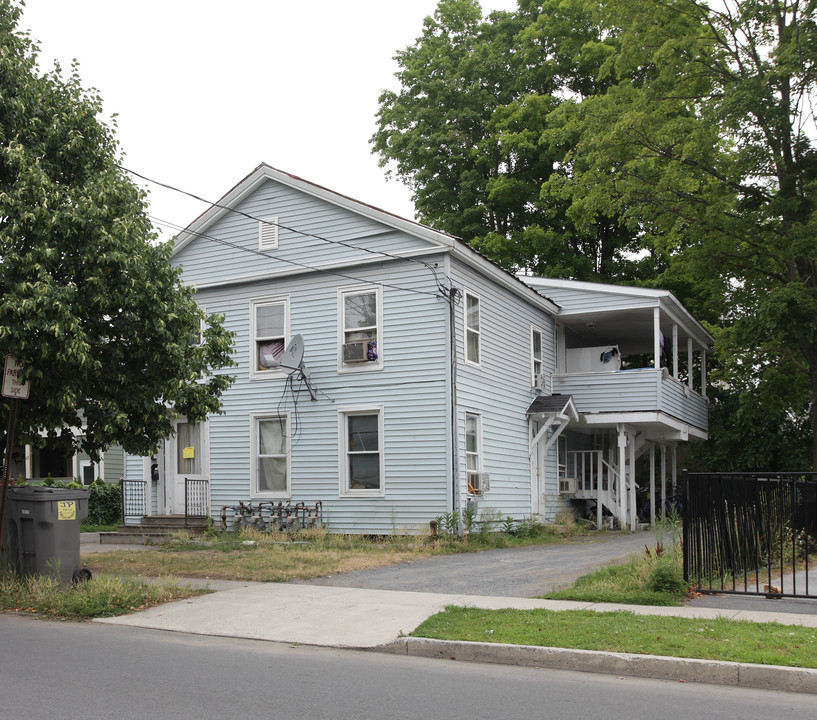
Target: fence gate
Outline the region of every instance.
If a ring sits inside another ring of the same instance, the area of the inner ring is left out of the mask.
[[[700,592],[740,593],[776,596],[817,598],[817,473],[689,473],[684,470],[683,541],[684,578]]]

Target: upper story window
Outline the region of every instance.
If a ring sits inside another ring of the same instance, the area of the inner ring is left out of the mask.
[[[480,298],[467,291],[464,294],[465,301],[464,305],[465,317],[465,361],[470,364],[479,365],[481,356],[480,302]]]
[[[251,370],[251,377],[258,378],[280,373],[278,365],[286,345],[289,332],[289,302],[287,298],[271,298],[251,302],[252,342],[251,350],[252,354],[250,366]]]
[[[274,250],[278,248],[278,217],[269,217],[259,221],[259,250]]]
[[[542,384],[543,362],[543,333],[539,328],[531,327],[531,354],[532,386],[537,387]]]
[[[340,291],[340,318],[341,338],[340,367],[346,369],[369,369],[382,367],[382,297],[380,288],[367,288]]]

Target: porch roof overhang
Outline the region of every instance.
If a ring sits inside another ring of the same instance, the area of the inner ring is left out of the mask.
[[[553,433],[545,441],[543,452],[546,453],[565,429],[570,422],[579,422],[581,418],[576,408],[571,395],[562,395],[557,394],[548,396],[537,396],[525,412],[528,417],[539,421],[541,425],[534,437],[529,442],[529,454],[533,453],[539,443],[546,438],[548,430],[553,429]]]
[[[600,429],[614,429],[621,425],[627,425],[643,432],[646,438],[653,441],[682,442],[693,440],[708,440],[708,434],[706,430],[684,422],[665,413],[645,411],[643,412],[604,413],[582,413],[582,430],[589,431]]]

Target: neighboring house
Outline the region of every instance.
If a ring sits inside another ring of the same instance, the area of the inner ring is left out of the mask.
[[[99,462],[94,463],[84,451],[77,451],[63,443],[51,439],[42,448],[31,445],[15,446],[12,455],[11,478],[16,480],[19,476],[30,482],[37,482],[49,477],[62,482],[69,482],[77,480],[88,486],[100,477],[104,482],[117,483],[124,474],[124,450],[119,446],[112,446],[102,454]]]
[[[322,503],[323,519],[332,531],[380,534],[422,531],[436,517],[469,509],[481,520],[538,518],[547,522],[592,493],[624,525],[635,525],[632,468],[645,447],[674,448],[681,441],[706,437],[707,404],[697,390],[676,380],[678,373],[657,368],[612,373],[622,354],[659,353],[661,333],[675,353],[685,341],[689,352],[701,355],[712,339],[669,293],[513,276],[453,237],[390,214],[262,164],[179,235],[172,257],[207,312],[224,315],[226,327],[235,332],[236,381],[223,397],[223,412],[194,427],[179,417],[176,435],[163,444],[154,458],[126,457],[126,479],[142,493],[147,514],[183,514],[186,481],[205,482],[209,512],[217,523],[224,507],[250,501]],[[299,365],[298,335],[302,340],[304,369],[289,371],[280,365]]]

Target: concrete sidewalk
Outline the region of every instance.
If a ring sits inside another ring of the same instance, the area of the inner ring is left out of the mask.
[[[585,609],[603,612],[622,610],[642,614],[712,619],[720,617],[761,622],[772,622],[817,627],[817,615],[683,607],[653,607],[499,597],[439,594],[294,584],[262,584],[235,583],[233,587],[207,595],[158,606],[136,614],[96,620],[103,623],[178,632],[279,642],[370,650],[409,655],[574,670],[817,694],[817,670],[628,654],[487,643],[442,641],[404,637],[426,619],[449,605],[491,609],[503,608],[564,610]]]

